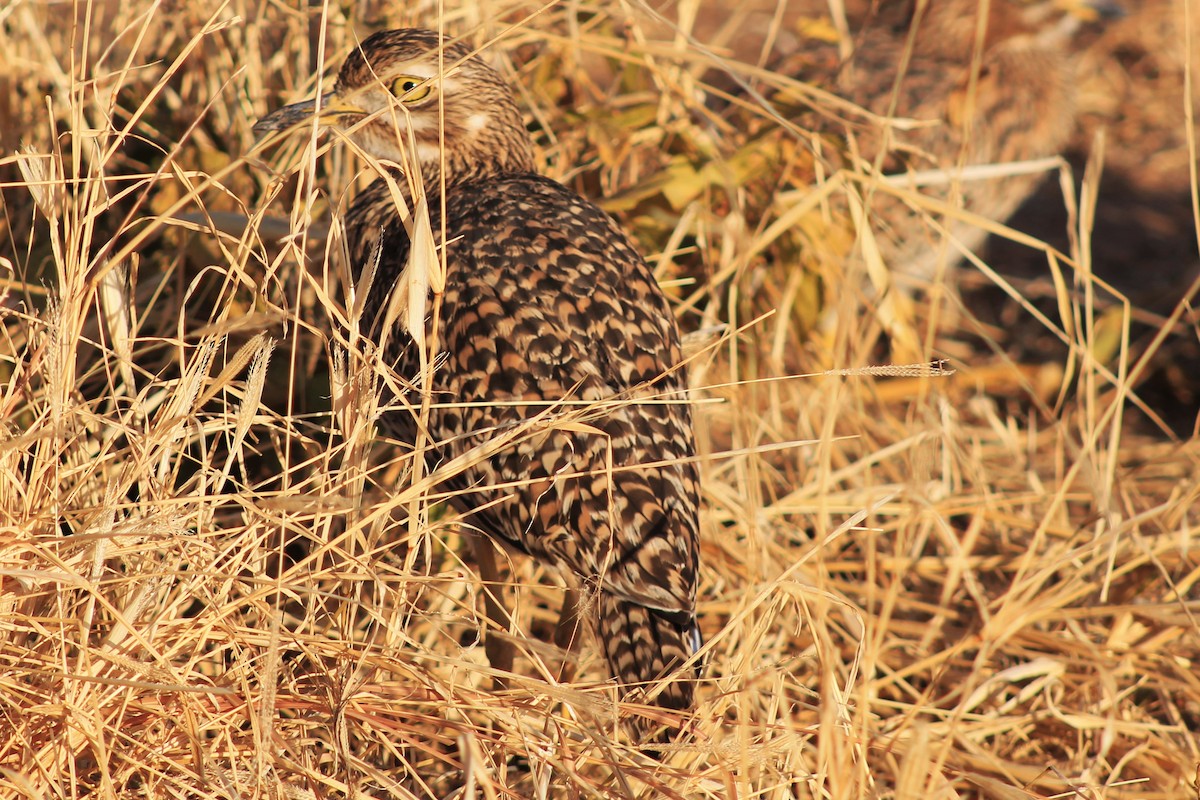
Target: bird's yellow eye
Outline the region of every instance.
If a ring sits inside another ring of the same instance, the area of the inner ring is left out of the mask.
[[[432,87],[431,82],[415,76],[402,76],[393,81],[391,88],[392,94],[406,104],[418,102],[428,96]]]

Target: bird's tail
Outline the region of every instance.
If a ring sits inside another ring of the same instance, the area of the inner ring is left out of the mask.
[[[633,699],[643,696],[649,703],[668,709],[682,711],[690,710],[694,701],[694,684],[698,669],[678,670],[700,647],[700,638],[694,614],[689,611],[672,612],[653,609],[610,593],[601,588],[597,595],[597,634],[613,675],[622,686],[623,696]]]

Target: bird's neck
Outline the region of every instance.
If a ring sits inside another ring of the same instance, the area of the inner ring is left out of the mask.
[[[445,150],[435,147],[420,150],[422,180],[427,194],[441,194],[443,185],[448,194],[454,187],[487,181],[504,174],[523,174],[536,172],[532,142],[516,109],[502,104],[486,113],[482,112],[463,119],[460,115],[446,120]]]
[[[450,195],[459,187],[489,181],[504,174],[534,172],[532,165],[518,164],[510,166],[502,163],[469,162],[465,163],[447,163],[432,162],[420,164],[420,180],[427,197]]]
[[[406,210],[404,216],[412,213],[416,206],[418,194],[415,190],[419,184],[428,208],[432,211],[441,207],[444,197],[449,201],[459,191],[471,191],[470,187],[483,183],[493,182],[514,175],[539,175],[531,155],[525,158],[487,162],[473,162],[466,166],[438,161],[421,162],[419,166],[419,176],[415,170],[410,177],[402,167],[385,163],[377,166],[386,173],[385,179],[373,183],[367,193],[386,194],[395,200],[393,192],[397,192]]]

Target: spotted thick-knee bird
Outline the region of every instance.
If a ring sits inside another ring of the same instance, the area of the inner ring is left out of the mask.
[[[330,96],[281,109],[256,124],[256,133],[286,129],[318,114],[321,124],[337,128],[382,163],[418,165],[434,242],[444,250],[446,274],[437,312],[426,317],[423,332],[405,329],[405,314],[387,313],[394,289],[407,281],[413,244],[384,177],[357,196],[345,217],[353,270],[375,269],[365,311],[392,367],[414,387],[393,406],[421,407],[420,392],[429,391],[427,462],[468,526],[508,546],[571,572],[591,596],[588,608],[610,670],[626,692],[674,677],[649,695],[661,707],[686,710],[693,705],[695,655],[700,643],[695,613],[698,560],[698,477],[679,335],[671,308],[645,261],[614,221],[587,199],[537,172],[530,136],[506,80],[464,46],[426,30],[404,29],[373,34],[347,56]],[[380,423],[402,442],[418,442],[417,411],[393,410]],[[407,205],[414,204],[404,176],[394,176]],[[424,365],[421,340],[439,357]]]

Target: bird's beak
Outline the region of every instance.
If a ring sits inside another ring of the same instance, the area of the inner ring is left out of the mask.
[[[282,107],[257,121],[253,127],[254,135],[261,137],[272,131],[288,130],[297,125],[310,120],[315,116],[324,124],[328,124],[345,115],[363,115],[367,113],[362,109],[341,99],[335,93],[331,92],[320,97],[319,110],[317,101],[313,99]]]

